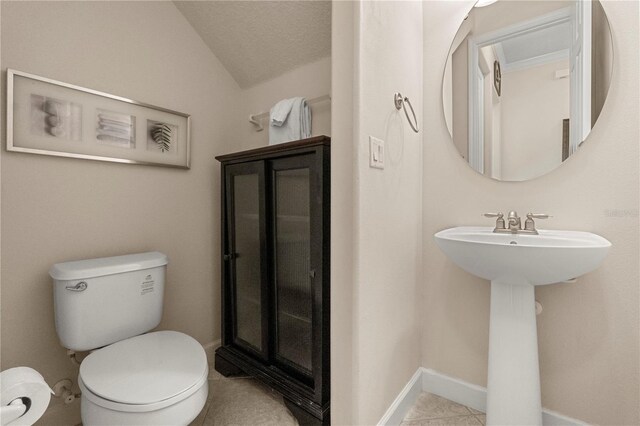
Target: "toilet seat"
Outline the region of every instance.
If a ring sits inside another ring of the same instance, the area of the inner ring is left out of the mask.
[[[208,366],[206,356],[202,347],[196,340],[185,334],[173,331],[159,331],[130,338],[113,344],[92,353],[82,362],[78,380],[83,396],[95,404],[111,410],[123,412],[142,412],[153,411],[179,403],[192,395],[206,385],[208,373]]]

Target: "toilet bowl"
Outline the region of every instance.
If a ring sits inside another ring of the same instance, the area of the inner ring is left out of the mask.
[[[201,345],[191,337],[175,331],[158,331],[123,340],[91,353],[82,363],[78,380],[81,391],[81,415],[84,425],[188,425],[202,409],[208,397],[208,366],[205,353]]]

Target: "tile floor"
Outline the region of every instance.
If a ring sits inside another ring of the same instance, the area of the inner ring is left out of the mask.
[[[467,426],[473,425],[480,426],[485,424],[485,415],[481,412],[432,394],[422,392],[416,402],[406,415],[401,425],[412,426],[460,425]]]
[[[226,378],[220,374],[210,364],[209,383],[209,393],[208,400],[198,417],[189,426],[257,425],[278,426],[294,426],[298,424],[284,404],[281,395],[261,383],[248,377]],[[451,425],[474,426],[481,426],[485,424],[485,415],[481,412],[432,394],[422,393],[404,419],[401,425],[410,426],[447,426]]]
[[[189,426],[256,425],[285,426],[298,426],[297,422],[285,406],[281,396],[276,392],[256,380],[246,377],[225,378],[210,365],[209,382],[209,391],[208,400],[198,417]]]

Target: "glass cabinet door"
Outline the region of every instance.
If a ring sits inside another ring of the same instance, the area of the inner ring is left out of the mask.
[[[256,352],[265,358],[266,350],[266,333],[268,314],[262,307],[266,296],[264,288],[265,267],[262,252],[264,219],[263,194],[264,167],[262,161],[228,166],[226,182],[227,186],[228,230],[229,242],[225,259],[229,264],[230,270],[233,325],[232,335],[234,343],[252,352]]]
[[[314,298],[312,282],[311,251],[311,189],[310,185],[311,165],[306,163],[305,156],[272,162],[273,218],[274,267],[273,276],[275,280],[275,336],[274,348],[276,362],[306,376],[312,376],[313,338],[312,316]]]

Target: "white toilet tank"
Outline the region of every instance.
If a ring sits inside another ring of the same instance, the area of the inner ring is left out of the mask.
[[[67,262],[53,265],[49,272],[53,279],[55,320],[56,330],[62,345],[67,348],[77,351],[92,350],[131,337],[144,333],[156,327],[161,320],[166,266],[168,262],[167,256],[158,251],[120,256]]]

